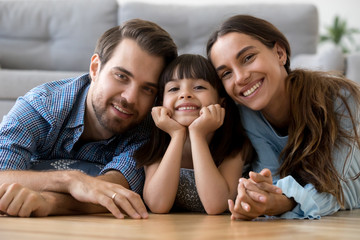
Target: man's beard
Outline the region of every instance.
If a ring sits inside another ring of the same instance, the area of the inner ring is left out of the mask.
[[[136,126],[139,122],[140,121],[133,121],[129,123],[126,125],[125,123],[126,121],[122,119],[116,118],[111,119],[106,117],[106,104],[105,107],[100,106],[103,101],[102,101],[101,97],[94,99],[93,97],[92,102],[92,106],[95,113],[95,115],[99,123],[103,128],[112,133],[115,135],[117,135],[121,134],[130,129],[131,129]]]

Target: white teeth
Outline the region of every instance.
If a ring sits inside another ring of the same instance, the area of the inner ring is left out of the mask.
[[[244,92],[243,95],[246,97],[250,95],[257,89],[258,89],[258,88],[261,84],[261,82],[259,82],[256,84],[250,89]]]
[[[178,108],[179,111],[186,110],[195,110],[198,108],[194,107],[189,107],[191,106],[187,107],[182,107]]]
[[[132,114],[130,113],[115,105],[113,105],[115,109],[116,109],[121,112],[127,114]]]

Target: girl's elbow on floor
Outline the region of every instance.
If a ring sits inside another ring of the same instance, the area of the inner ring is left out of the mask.
[[[166,214],[170,212],[172,206],[169,206],[165,204],[147,204],[147,205],[149,209],[152,213],[161,214]]]
[[[208,215],[218,215],[223,213],[223,211],[224,213],[226,209],[221,209],[223,208],[212,206],[214,207],[205,207],[204,205],[205,210]]]
[[[216,200],[208,201],[202,201],[203,205],[204,208],[207,214],[212,215],[216,215],[224,213],[228,208],[227,200],[222,199],[217,201]]]

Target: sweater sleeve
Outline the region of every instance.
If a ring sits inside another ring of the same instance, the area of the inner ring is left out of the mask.
[[[293,198],[297,203],[296,207],[290,211],[283,214],[279,217],[289,219],[302,219],[306,218],[311,219],[319,219],[321,216],[330,215],[340,210],[341,206],[337,201],[336,197],[328,193],[319,193],[312,184],[308,184],[303,187],[291,176],[288,176],[277,181],[276,186],[280,187],[285,195],[289,198]],[[341,183],[344,195],[344,208],[350,210],[356,208],[360,208],[360,178],[354,179],[354,178],[360,171],[360,153],[359,149],[354,147],[345,165],[342,166],[341,169],[337,169],[339,173],[342,173],[342,178]],[[345,159],[346,155],[340,154],[344,151],[334,153],[338,158],[336,159]],[[344,161],[338,161],[344,163]]]
[[[293,198],[297,203],[296,207],[290,211],[285,213],[280,216],[281,218],[292,219],[302,219],[306,218],[311,219],[318,219],[322,216],[331,214],[339,210],[340,206],[334,196],[328,193],[318,193],[312,184],[308,184],[303,187],[299,184],[296,181],[292,176],[288,176],[284,178],[279,180],[276,185],[281,188],[284,194],[289,198]]]

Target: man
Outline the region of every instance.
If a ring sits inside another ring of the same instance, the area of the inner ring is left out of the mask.
[[[65,214],[105,212],[107,208],[116,218],[124,218],[124,213],[133,218],[147,218],[147,212],[139,194],[142,190],[143,176],[143,169],[137,169],[132,153],[147,140],[148,134],[146,117],[156,97],[158,79],[164,67],[177,56],[177,48],[168,33],[154,23],[138,19],[134,19],[106,31],[98,41],[94,54],[91,59],[89,74],[72,79],[67,79],[45,84],[34,89],[18,100],[15,105],[0,125],[0,190],[0,212],[13,216],[43,216]],[[98,176],[94,177],[79,171],[66,170],[58,171],[34,171],[29,169],[47,169],[60,164],[67,166],[75,165],[78,169],[96,176],[96,165],[104,166]]]

